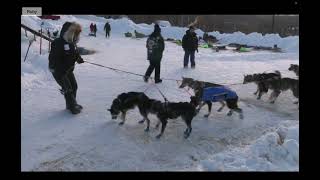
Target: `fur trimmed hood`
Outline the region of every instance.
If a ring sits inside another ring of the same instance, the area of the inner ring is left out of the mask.
[[[78,43],[80,38],[80,34],[82,30],[81,25],[75,22],[65,22],[63,26],[60,33],[60,37],[64,39],[66,42],[71,43]]]

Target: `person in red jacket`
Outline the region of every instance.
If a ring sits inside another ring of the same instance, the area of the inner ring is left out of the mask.
[[[94,30],[94,27],[92,22],[90,25],[90,33],[92,34]]]

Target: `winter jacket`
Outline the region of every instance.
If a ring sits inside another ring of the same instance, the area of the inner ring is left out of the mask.
[[[93,26],[93,32],[97,33],[95,32],[97,32],[97,27],[95,23]]]
[[[93,32],[94,31],[94,27],[93,24],[90,24],[90,32]]]
[[[109,31],[111,31],[111,28],[109,23],[106,23],[104,27],[104,30],[108,32]]]
[[[60,75],[64,75],[68,72],[72,72],[74,69],[75,62],[83,62],[83,60],[80,55],[77,49],[73,38],[80,35],[78,34],[80,33],[75,33],[81,31],[81,28],[79,24],[73,23],[68,23],[68,22],[64,24],[62,29],[60,33],[60,37],[54,40],[51,45],[51,50],[49,56],[49,69],[54,71],[55,74],[59,76]]]
[[[187,30],[185,35],[183,37],[182,42],[182,46],[184,50],[190,51],[194,51],[198,49],[198,39],[196,35],[196,33],[191,33],[190,30]]]
[[[160,33],[156,33],[154,32],[148,37],[146,45],[148,53],[148,57],[147,59],[154,62],[160,62],[162,58],[163,52],[165,47],[164,40]]]

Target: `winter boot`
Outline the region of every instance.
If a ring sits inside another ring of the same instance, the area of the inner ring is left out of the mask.
[[[144,82],[148,82],[149,77],[148,76],[144,76],[143,78]]]
[[[78,104],[76,100],[77,91],[74,91],[75,105],[77,106],[82,110],[83,109],[82,105]]]
[[[162,81],[162,79],[159,79],[155,80],[156,85],[157,83],[161,83]]]
[[[68,94],[67,92],[65,96],[66,100],[67,107],[71,112],[73,114],[77,114],[81,112],[81,110],[80,105],[79,107],[76,103],[76,101],[72,92],[68,92]]]

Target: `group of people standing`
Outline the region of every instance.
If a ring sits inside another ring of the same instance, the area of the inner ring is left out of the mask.
[[[106,37],[109,38],[110,36],[111,27],[109,23],[107,21],[104,27],[104,31],[106,32]],[[92,34],[96,37],[97,28],[96,24],[92,23],[90,25],[90,34]]]
[[[97,28],[96,24],[91,23],[90,26],[90,33],[92,34],[96,37]]]

